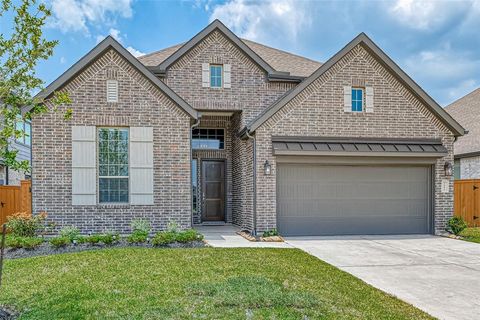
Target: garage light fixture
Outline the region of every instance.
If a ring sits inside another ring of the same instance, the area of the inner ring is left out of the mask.
[[[445,161],[444,168],[444,173],[446,177],[451,177],[453,174],[453,167],[451,163],[447,161],[446,163]]]
[[[269,162],[268,161],[267,159],[264,164],[264,174],[267,175],[271,175],[271,166]]]

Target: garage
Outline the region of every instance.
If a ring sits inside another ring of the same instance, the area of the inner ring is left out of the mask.
[[[323,142],[316,146],[310,142],[283,142],[275,141],[274,146],[275,153],[278,157],[277,162],[277,227],[280,233],[285,236],[330,235],[407,234],[422,234],[431,233],[432,219],[432,166],[435,160],[434,155],[442,154],[442,146],[426,145],[419,150],[412,143],[404,144],[409,151],[398,152],[403,148],[388,142],[396,151],[385,151],[390,149],[385,142],[334,142]],[[371,150],[359,153],[359,149],[367,149]],[[321,144],[332,145],[326,147]]]

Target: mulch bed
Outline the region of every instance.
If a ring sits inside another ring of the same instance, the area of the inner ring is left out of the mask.
[[[154,247],[151,243],[135,244],[131,244],[124,240],[121,240],[116,243],[110,245],[98,244],[94,245],[88,244],[69,245],[58,249],[53,247],[50,243],[46,242],[34,249],[29,250],[23,249],[5,249],[4,257],[7,259],[28,258],[28,257],[43,256],[57,254],[79,252],[84,251],[97,250],[105,248],[141,247],[148,248],[156,248],[160,249],[165,248],[198,248],[207,246],[203,241],[198,241],[187,243],[174,243],[161,247]],[[0,320],[3,319],[0,312]]]
[[[12,320],[16,319],[17,315],[12,311],[7,309],[7,308],[0,306],[0,320]]]

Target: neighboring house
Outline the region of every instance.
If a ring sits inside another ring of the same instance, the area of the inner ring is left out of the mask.
[[[239,38],[216,20],[186,43],[137,58],[109,36],[38,95],[48,102],[56,90],[68,91],[72,100],[73,119],[65,122],[60,112],[44,114],[33,119],[33,204],[35,212],[45,210],[58,226],[77,225],[83,232],[113,230],[126,233],[133,218],[145,218],[151,221],[155,230],[163,229],[173,220],[184,229],[196,224],[231,223],[256,233],[276,228],[284,235],[374,234],[432,233],[443,231],[447,220],[452,216],[453,184],[449,170],[453,161],[453,140],[465,130],[457,123],[364,34],[360,34],[324,64]]]
[[[22,161],[26,160],[30,162],[31,158],[31,125],[29,121],[19,121],[16,126],[18,130],[24,131],[25,135],[18,139],[11,141],[9,148],[12,150],[18,150],[17,156],[17,160]],[[0,162],[0,185],[20,185],[20,181],[25,179],[29,179],[30,175],[23,172],[13,170],[5,165],[1,159]]]
[[[454,145],[455,167],[455,179],[480,179],[480,87],[470,93],[447,106],[445,110],[468,131],[468,134],[458,138]]]

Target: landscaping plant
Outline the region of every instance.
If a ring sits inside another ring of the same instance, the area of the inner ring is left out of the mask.
[[[50,240],[50,244],[56,249],[64,247],[71,243],[71,241],[68,237],[62,236],[58,237],[52,238]]]
[[[174,232],[168,231],[162,231],[164,232],[160,232],[155,235],[152,240],[152,244],[155,246],[164,246],[175,242],[176,240],[176,235]]]
[[[149,221],[144,219],[133,219],[131,223],[132,234],[126,238],[129,243],[143,243],[147,242],[149,233],[151,229],[151,226]]]
[[[16,249],[21,249],[21,248],[29,250],[33,249],[39,246],[43,243],[43,239],[38,237],[27,237],[11,235],[6,236],[6,246],[7,248]]]
[[[70,242],[73,242],[74,240],[78,240],[79,236],[80,236],[80,232],[78,228],[74,226],[65,226],[67,227],[63,227],[60,231],[60,236],[64,238],[68,238]]]
[[[23,212],[24,213],[16,213],[8,217],[7,218],[6,226],[9,233],[14,236],[21,237],[34,237],[38,235],[45,227],[44,223],[47,216],[45,212],[43,212],[37,215],[29,215]]]
[[[265,238],[268,237],[275,236],[279,236],[279,234],[277,230],[275,229],[270,230],[264,231],[262,236]]]
[[[457,235],[463,231],[464,229],[468,227],[467,223],[460,217],[459,217],[456,216],[449,219],[447,225],[448,223],[448,227],[449,231]]]

